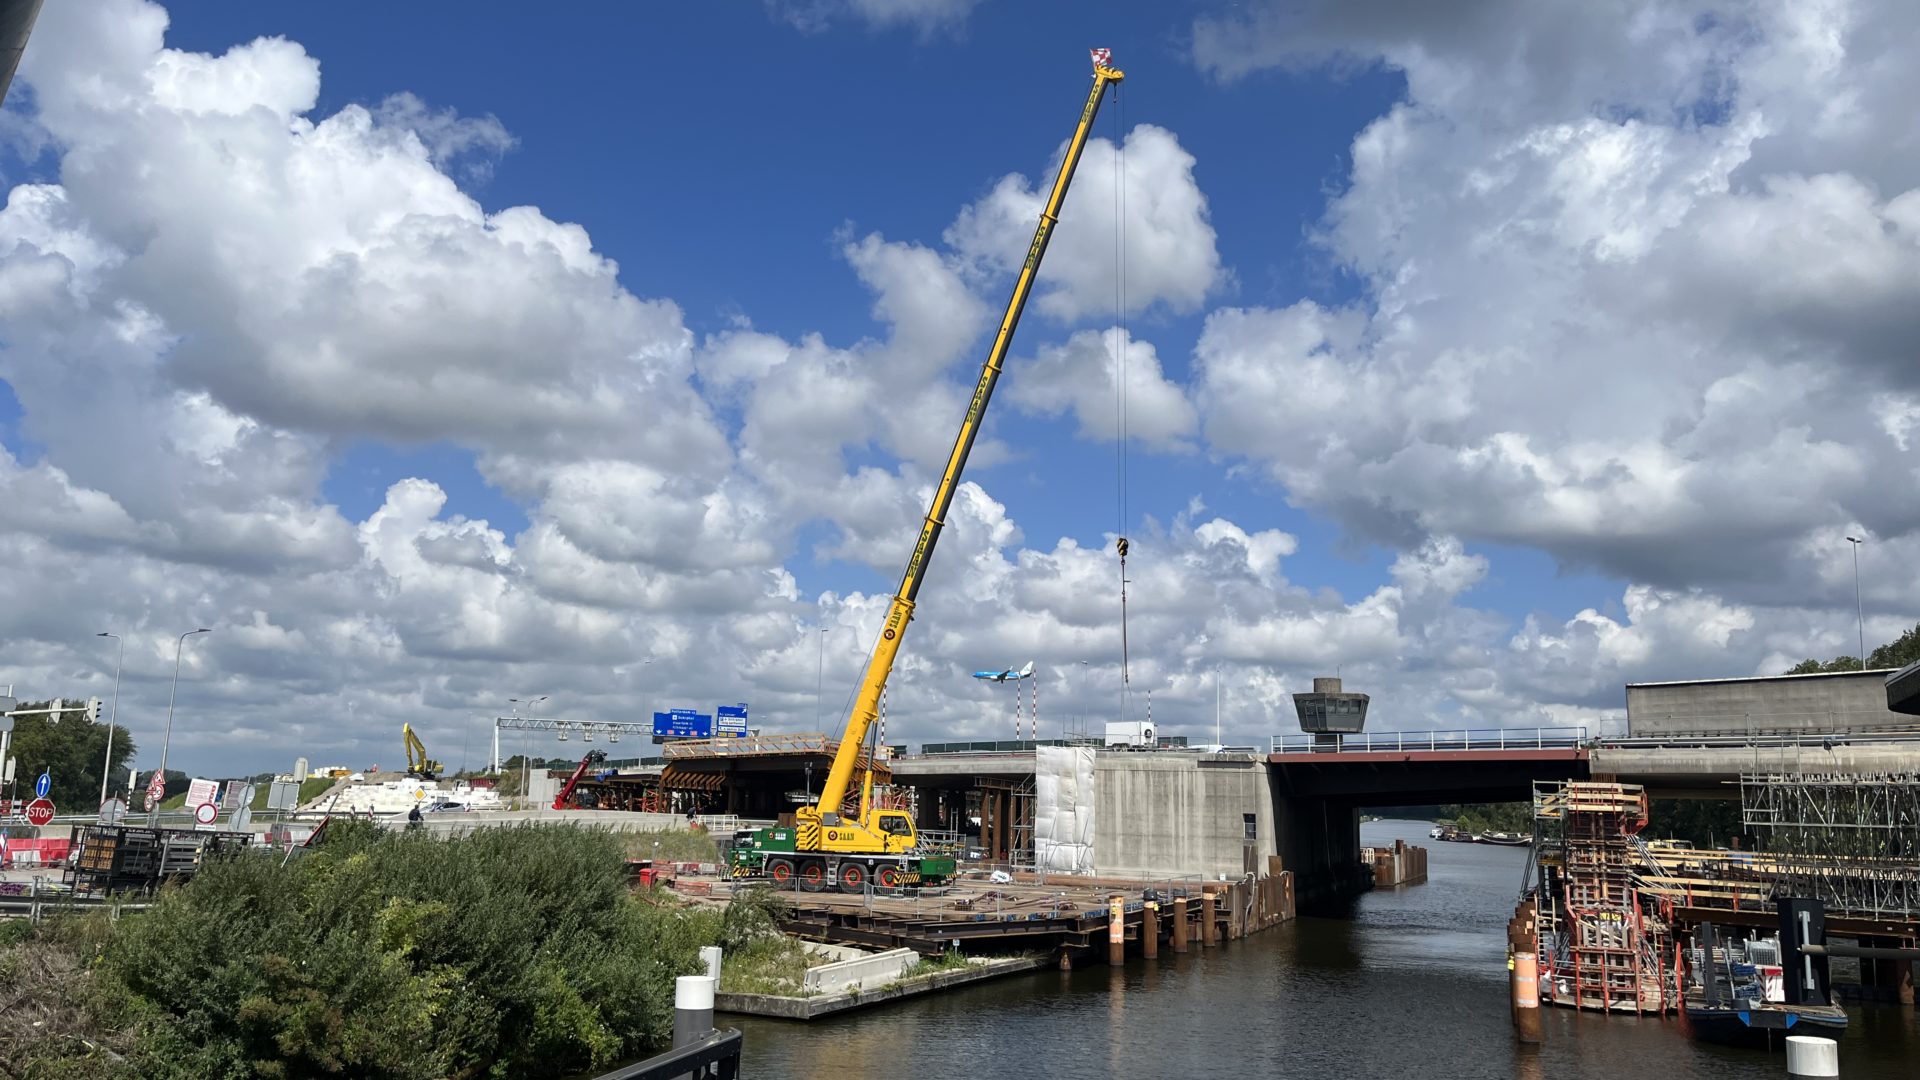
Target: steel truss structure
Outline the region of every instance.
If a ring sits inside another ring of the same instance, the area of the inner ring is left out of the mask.
[[[508,731],[553,732],[559,741],[566,741],[571,737],[578,737],[583,743],[592,743],[596,734],[609,743],[618,743],[622,736],[651,738],[653,734],[652,722],[582,721],[519,717],[495,717],[491,766],[497,772],[500,766],[500,732]]]
[[[1833,914],[1911,918],[1920,916],[1920,773],[1868,775],[1748,773],[1740,776],[1743,823],[1762,839],[1763,852],[1742,869],[1772,881],[1787,894],[1819,898]]]

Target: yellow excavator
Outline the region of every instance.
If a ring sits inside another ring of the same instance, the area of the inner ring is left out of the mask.
[[[429,781],[435,781],[443,768],[440,763],[429,758],[423,743],[408,724],[403,724],[403,738],[408,760],[406,776]]]
[[[795,811],[795,827],[753,830],[729,853],[736,875],[763,871],[779,885],[797,876],[801,887],[815,891],[834,886],[849,892],[861,892],[869,881],[892,886],[935,881],[953,873],[950,857],[919,854],[913,821],[905,811],[872,807],[871,752],[862,753],[928,566],[1073,177],[1106,92],[1124,79],[1105,48],[1093,50],[1093,81],[1009,301],[898,590],[891,603],[818,801]],[[845,804],[863,755],[868,763],[857,809],[849,815]]]

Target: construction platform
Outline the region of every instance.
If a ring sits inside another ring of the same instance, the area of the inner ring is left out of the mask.
[[[1269,928],[1295,917],[1293,876],[1272,859],[1267,874],[1231,882],[1205,881],[1195,877],[1147,880],[1019,873],[1001,875],[1012,880],[994,882],[985,871],[967,871],[948,886],[895,893],[877,889],[873,895],[797,891],[789,895],[792,910],[781,928],[797,936],[826,942],[885,948],[907,947],[929,956],[955,948],[968,953],[1050,953],[1068,967],[1081,955],[1110,960],[1117,940],[1123,955],[1157,956],[1162,946],[1180,953],[1195,945],[1211,946]],[[678,888],[722,900],[753,883],[742,881],[708,882],[682,879]]]

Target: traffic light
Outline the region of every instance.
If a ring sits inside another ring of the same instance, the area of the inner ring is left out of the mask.
[[[89,722],[98,723],[101,718],[102,699],[97,698],[88,698],[85,716]]]

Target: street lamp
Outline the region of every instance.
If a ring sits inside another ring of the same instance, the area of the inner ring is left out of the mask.
[[[530,729],[523,729],[523,762],[522,801],[526,799],[530,782]],[[515,715],[519,715],[523,707],[531,714],[534,706],[548,698],[545,694],[531,699],[512,698],[508,700],[515,705]]]
[[[1089,662],[1083,659],[1079,663],[1082,670],[1082,677],[1079,682],[1075,712],[1081,725],[1080,735],[1084,738],[1086,734],[1086,728],[1084,712],[1084,696],[1087,689],[1086,685],[1089,674]]]
[[[824,648],[828,628],[822,626],[819,630],[819,659],[817,669],[816,707],[816,720],[815,727],[820,729],[822,722],[824,657]]]
[[[116,639],[119,643],[115,682],[105,754],[100,800],[100,804],[103,808],[107,798],[109,776],[111,769],[114,729],[117,722],[117,702],[124,656],[124,639],[120,635],[108,632],[100,632],[96,636]]]
[[[159,773],[164,794],[165,774],[169,753],[171,727],[177,693],[178,678],[184,642],[187,637],[212,632],[210,628],[200,628],[180,635],[176,645],[176,666],[171,689]],[[149,827],[157,822],[158,803],[149,807]]]
[[[1220,665],[1216,664],[1214,675],[1214,680],[1216,687],[1216,733],[1215,752],[1218,753],[1221,746],[1221,698]]]
[[[1852,546],[1854,561],[1854,573],[1856,588],[1856,610],[1860,652],[1859,653],[1860,669],[1865,671],[1867,658],[1864,646],[1864,624],[1859,572],[1859,550],[1863,540],[1852,535],[1845,538]]]

